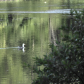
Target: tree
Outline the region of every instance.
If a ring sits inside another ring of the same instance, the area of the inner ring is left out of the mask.
[[[48,55],[44,55],[44,56],[43,60],[42,58],[37,58],[36,56],[35,60],[35,63],[37,67],[38,68],[34,68],[34,70],[38,75],[37,79],[35,80],[34,81],[32,84],[64,84],[62,83],[67,84],[73,83],[73,84],[77,83],[78,84],[84,84],[84,10],[80,11],[75,10],[71,10],[70,14],[71,16],[70,25],[69,27],[65,26],[62,26],[60,29],[64,31],[65,32],[66,32],[63,38],[63,42],[59,44],[57,45],[59,46],[50,45],[52,52]],[[68,35],[67,33],[68,31]],[[43,69],[40,69],[41,68]]]

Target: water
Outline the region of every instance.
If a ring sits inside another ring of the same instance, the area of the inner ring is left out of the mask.
[[[36,78],[36,74],[33,73],[33,66],[34,62],[33,58],[37,56],[38,57],[43,57],[44,54],[48,54],[50,51],[49,44],[53,42],[55,46],[55,40],[60,40],[58,28],[65,23],[66,15],[67,17],[70,12],[70,8],[74,8],[78,10],[82,8],[83,8],[83,2],[80,0],[80,2],[76,1],[75,0],[73,4],[72,0],[70,3],[68,0],[63,2],[63,1],[56,2],[56,0],[52,0],[52,2],[50,2],[46,0],[46,4],[45,1],[38,1],[18,2],[1,2],[0,5],[0,84],[31,84],[34,78]],[[25,42],[25,49],[23,50],[18,49],[18,46],[21,46],[23,42],[24,44]]]

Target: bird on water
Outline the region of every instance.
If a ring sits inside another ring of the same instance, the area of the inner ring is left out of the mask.
[[[25,48],[25,44],[23,42],[22,47],[18,46],[19,49],[24,49]]]

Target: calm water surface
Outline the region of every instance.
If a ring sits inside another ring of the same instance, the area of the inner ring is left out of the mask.
[[[56,40],[60,40],[58,27],[59,29],[64,22],[65,24],[65,16],[67,12],[67,16],[70,12],[71,7],[72,8],[81,9],[83,6],[83,2],[82,4],[79,2],[75,3],[74,1],[74,4],[69,2],[62,2],[62,1],[57,3],[51,2],[53,3],[48,2],[44,3],[45,2],[34,2],[30,1],[28,2],[1,2],[0,5],[0,84],[31,84],[33,79],[36,78],[36,74],[33,73],[33,66],[34,62],[33,57],[35,57],[37,56],[42,58],[44,54],[48,54],[50,52],[49,45],[51,43],[55,43]],[[18,46],[22,46],[22,43],[25,43],[25,49],[22,50],[18,49]],[[74,5],[75,4],[77,5]]]

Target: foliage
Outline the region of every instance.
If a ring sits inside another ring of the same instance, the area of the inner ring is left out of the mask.
[[[37,66],[39,67],[33,70],[37,73],[38,73],[38,77],[37,78],[32,84],[64,84],[62,83],[67,84],[74,83],[83,84],[84,84],[84,56],[83,58],[84,54],[84,10],[79,12],[75,10],[71,10],[70,27],[63,26],[63,27],[59,29],[61,29],[65,32],[66,32],[63,39],[63,43],[57,45],[59,46],[55,47],[54,45],[50,45],[52,51],[48,56],[46,55],[45,54],[44,58],[35,58],[35,62],[36,66]],[[42,67],[43,64],[44,67],[41,70],[40,67]],[[68,30],[68,35],[67,33]]]

